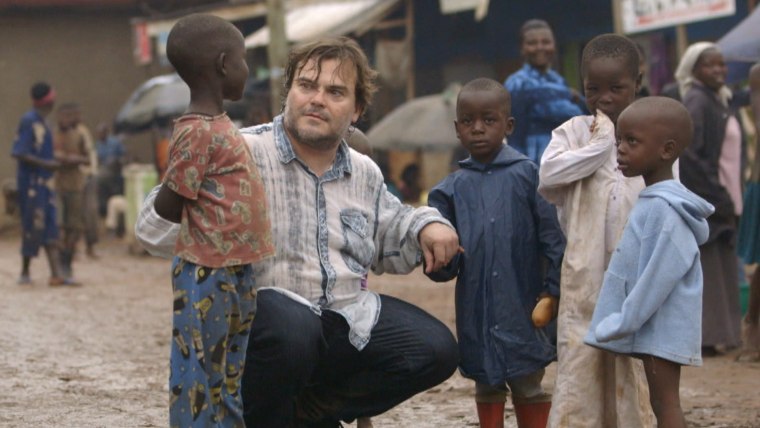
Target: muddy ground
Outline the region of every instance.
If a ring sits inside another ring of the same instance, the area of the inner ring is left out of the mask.
[[[33,261],[33,286],[20,286],[15,283],[20,269],[18,236],[11,231],[0,232],[0,400],[0,427],[162,427],[167,425],[168,392],[167,387],[169,346],[172,302],[168,274],[168,261],[131,254],[124,241],[107,240],[98,246],[99,260],[79,257],[75,265],[76,276],[85,284],[78,288],[52,288],[47,285],[48,273],[44,257]],[[681,393],[687,420],[693,427],[760,427],[760,363],[736,363],[734,352],[723,356],[705,359],[704,367],[683,369]],[[477,427],[471,383],[457,374],[439,386],[417,396],[387,413],[374,418],[375,427]],[[453,328],[453,283],[435,284],[426,279],[419,270],[406,277],[390,276],[370,277],[370,287],[381,292],[397,296],[423,307]],[[554,368],[552,364],[544,381],[550,390],[554,377]],[[512,410],[507,409],[507,427],[516,427]]]

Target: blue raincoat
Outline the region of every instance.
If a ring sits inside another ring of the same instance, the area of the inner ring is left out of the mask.
[[[459,162],[461,169],[449,175],[431,190],[428,197],[429,205],[438,209],[456,228],[465,253],[459,255],[445,268],[428,276],[435,281],[447,281],[458,276],[455,295],[457,332],[460,351],[460,370],[464,376],[485,384],[502,385],[505,381],[532,373],[546,366],[556,358],[556,349],[548,328],[538,329],[533,326],[530,316],[538,298],[543,292],[558,297],[560,268],[565,247],[565,239],[560,228],[555,209],[537,193],[538,167],[524,155],[505,145],[491,164],[484,165],[470,158]],[[547,261],[543,275],[543,256]]]

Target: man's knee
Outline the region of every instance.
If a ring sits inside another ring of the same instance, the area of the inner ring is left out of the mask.
[[[454,374],[459,362],[458,346],[456,341],[450,330],[441,323],[438,333],[430,337],[430,344],[431,354],[434,359],[433,363],[436,368],[436,371],[441,382],[447,379]]]
[[[310,308],[295,301],[273,290],[264,290],[258,293],[257,302],[257,312],[252,326],[247,353],[247,361],[254,362],[264,360],[270,362],[275,359],[280,359],[276,364],[286,369],[302,365],[306,361],[316,361],[322,351],[322,340],[321,324],[318,317]]]

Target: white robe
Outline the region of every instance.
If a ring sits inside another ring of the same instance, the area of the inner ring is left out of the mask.
[[[627,217],[644,185],[642,177],[626,178],[617,168],[614,126],[608,118],[601,119],[596,134],[589,132],[594,116],[579,116],[571,119],[553,131],[552,139],[541,160],[539,192],[546,200],[556,205],[561,225],[567,237],[567,245],[561,272],[561,295],[558,319],[558,369],[549,427],[632,427],[654,427],[655,421],[650,405],[647,385],[641,361],[605,352],[585,345],[583,339],[588,330],[605,270],[626,223]]]

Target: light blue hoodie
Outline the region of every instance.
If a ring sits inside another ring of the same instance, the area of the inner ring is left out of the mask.
[[[703,279],[698,246],[707,240],[709,229],[706,218],[714,212],[714,207],[673,179],[647,186],[640,194],[638,201],[632,210],[622,237],[610,261],[596,305],[589,331],[584,340],[587,344],[616,353],[652,355],[684,365],[701,365],[701,320]]]

